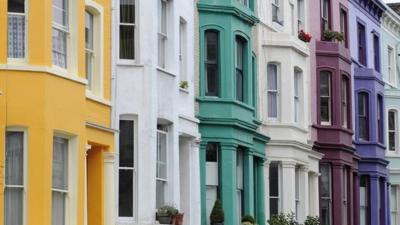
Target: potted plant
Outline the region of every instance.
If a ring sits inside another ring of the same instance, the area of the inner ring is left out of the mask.
[[[320,221],[318,216],[315,217],[311,216],[307,216],[306,220],[304,221],[304,225],[320,225]]]
[[[300,30],[298,34],[298,38],[303,41],[303,42],[308,43],[311,41],[312,36],[308,33],[302,30]]]
[[[183,89],[187,89],[189,86],[188,81],[184,80],[182,81],[180,81],[179,87]]]
[[[323,37],[324,41],[330,41],[328,42],[338,41],[340,42],[344,40],[344,35],[343,33],[331,30],[325,30],[323,33]]]
[[[216,200],[211,213],[210,215],[210,219],[211,225],[223,225],[224,219],[224,213],[221,201],[218,199]]]
[[[293,212],[291,213],[286,214],[282,213],[277,215],[274,215],[267,221],[269,225],[299,225],[295,218],[295,214]]]
[[[184,214],[182,213],[177,212],[174,217],[173,219],[174,221],[174,225],[183,225],[183,218]]]
[[[256,225],[256,221],[255,221],[254,217],[253,217],[250,215],[246,215],[242,218],[241,223],[241,225]]]
[[[178,212],[178,210],[174,207],[169,205],[165,205],[161,207],[157,210],[156,218],[159,222],[161,224],[172,224],[173,220],[173,219]]]

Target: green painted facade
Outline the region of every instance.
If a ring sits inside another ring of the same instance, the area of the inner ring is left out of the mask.
[[[252,28],[258,21],[254,11],[255,0],[250,0],[248,8],[236,0],[199,0],[197,5],[199,13],[200,67],[200,89],[198,99],[199,107],[200,131],[202,138],[200,154],[202,216],[202,225],[206,225],[206,199],[206,147],[208,143],[219,143],[219,185],[218,198],[222,200],[226,225],[238,225],[237,208],[238,202],[237,195],[236,166],[237,148],[243,149],[243,215],[249,214],[255,217],[259,225],[265,225],[264,167],[265,153],[265,145],[269,138],[257,132],[260,122],[257,116],[257,100],[256,57],[252,51]],[[205,33],[208,29],[218,32],[219,43],[218,56],[218,69],[219,73],[218,96],[206,96],[205,59]],[[236,37],[245,40],[243,70],[244,84],[243,101],[236,100],[236,55]]]

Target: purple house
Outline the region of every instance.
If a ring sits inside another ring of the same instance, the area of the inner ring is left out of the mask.
[[[383,101],[384,85],[381,72],[380,41],[380,19],[385,7],[383,3],[379,0],[349,0],[349,7],[350,49],[352,61],[352,69],[354,80],[354,93],[353,97],[354,105],[354,126],[355,130],[354,141],[357,153],[360,157],[359,168],[359,186],[360,190],[359,201],[359,205],[360,225],[389,225],[388,202],[388,192],[387,167],[388,163],[385,159],[384,116],[384,105]]]
[[[311,3],[310,26],[313,39],[310,44],[311,52],[310,58],[311,64],[311,78],[312,128],[312,138],[314,142],[314,149],[324,154],[320,164],[320,186],[319,190],[320,200],[320,216],[322,225],[359,225],[359,207],[358,164],[359,158],[353,146],[352,94],[353,80],[351,71],[352,60],[349,47],[349,11],[348,0],[318,0]],[[330,30],[344,33],[344,40],[340,42],[330,39],[329,34]]]

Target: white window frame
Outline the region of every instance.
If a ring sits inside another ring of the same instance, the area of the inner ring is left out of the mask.
[[[285,25],[284,24],[283,11],[283,1],[281,0],[272,0],[271,3],[271,18],[272,22],[280,25],[281,26]],[[274,15],[276,12],[276,17],[274,17]]]
[[[87,86],[86,86],[89,91],[93,91],[93,80],[95,72],[94,71],[95,66],[94,65],[94,60],[96,56],[95,51],[95,45],[94,41],[95,35],[95,29],[94,24],[95,16],[91,11],[86,9],[85,12],[85,30],[86,28],[86,17],[87,15],[91,17],[91,22],[90,27],[91,25],[91,30],[88,31],[91,32],[91,45],[93,46],[87,46],[86,43],[86,36],[85,39],[85,66],[86,72]],[[89,57],[90,59],[90,65],[87,64],[88,60]],[[87,71],[91,71],[89,75]]]
[[[305,0],[297,0],[297,31],[304,30],[306,29],[305,16]]]
[[[20,58],[9,57],[8,46],[8,41],[7,44],[7,53],[8,63],[26,63],[27,56],[28,52],[27,44],[28,26],[27,20],[28,16],[28,12],[27,14],[28,9],[27,4],[28,4],[28,0],[24,0],[24,13],[8,12],[8,9],[7,12],[7,19],[8,21],[10,16],[23,16],[24,18],[24,57]],[[9,22],[7,21],[7,30],[9,29],[8,24]],[[7,36],[7,41],[8,39],[8,34]]]
[[[92,0],[85,0],[86,8],[85,10],[89,12],[93,15],[93,58],[92,64],[93,63],[92,89],[86,89],[86,96],[95,96],[98,98],[102,99],[104,94],[104,71],[102,67],[104,64],[104,34],[103,36],[104,30],[104,10],[103,6]]]
[[[137,117],[129,115],[121,115],[119,119],[124,120],[133,121],[133,141],[134,167],[120,167],[119,164],[119,159],[118,157],[117,166],[117,170],[118,172],[116,177],[117,181],[116,198],[117,205],[116,203],[116,217],[117,219],[116,224],[119,225],[135,224],[136,221],[137,223],[137,219],[138,211],[137,213],[138,205],[138,192],[137,194],[138,186],[137,188],[138,180],[137,176],[138,172],[138,169],[137,164],[138,166],[137,152],[138,144],[137,142],[138,138],[137,121],[138,123]],[[121,217],[120,218],[118,209],[119,185],[119,171],[122,170],[127,170],[125,169],[134,171],[133,172],[133,217]],[[119,147],[118,150],[119,152]]]
[[[399,132],[398,121],[398,110],[390,108],[390,109],[387,110],[387,150],[387,154],[397,154],[399,150],[398,146],[399,144],[398,136]],[[390,134],[393,133],[394,133],[395,141],[394,150],[390,150],[389,146],[390,140]],[[394,130],[390,129],[389,122],[389,114],[393,112],[394,114]]]
[[[74,135],[64,132],[56,132],[53,136],[53,140],[54,142],[54,137],[65,139],[68,141],[68,165],[68,190],[61,190],[53,188],[53,183],[51,188],[52,192],[54,191],[66,193],[65,199],[65,225],[72,225],[76,223],[77,213],[74,207],[77,203],[77,194],[78,172],[78,153],[76,150],[78,145],[77,143],[77,139]],[[54,150],[52,145],[52,155]],[[53,170],[53,166],[51,166],[51,170]],[[52,212],[51,215],[52,218]]]
[[[163,182],[164,184],[164,204],[168,201],[166,197],[168,193],[168,186],[167,188],[169,181],[169,167],[168,169],[169,162],[168,157],[169,151],[168,144],[169,146],[168,135],[168,131],[157,129],[157,154],[156,170],[158,170],[158,166],[160,163],[164,163],[165,165],[165,170],[166,168],[165,175],[166,176],[165,178],[159,177],[158,178],[156,174],[156,182],[159,181]],[[158,145],[158,135],[165,135],[166,141],[165,152],[166,150],[165,157],[165,162],[162,162],[158,160],[158,150],[159,152]],[[157,196],[157,193],[156,194]]]
[[[165,69],[166,69],[167,65],[167,51],[168,33],[169,25],[168,27],[169,17],[169,0],[157,0],[159,1],[159,5],[158,9],[159,11],[158,16],[159,14],[158,22],[159,26],[158,27],[158,34],[157,32],[158,38],[158,67]],[[162,12],[163,8],[163,4],[165,4],[165,18],[162,17],[163,13]]]
[[[4,201],[5,201],[5,189],[8,188],[22,188],[23,190],[23,225],[25,225],[27,220],[26,221],[27,215],[27,189],[28,175],[27,177],[28,169],[28,149],[27,130],[23,128],[19,127],[8,127],[5,132],[22,132],[23,134],[23,185],[7,185],[5,181],[6,177],[3,178],[4,182],[3,192],[4,196]],[[4,172],[5,174],[6,162],[6,148],[4,144]],[[3,211],[4,215],[5,218],[5,216],[5,211]],[[3,220],[5,225],[5,219]],[[5,202],[4,202],[4,206],[5,206]]]
[[[317,88],[320,88],[321,84],[321,78],[322,72],[326,72],[329,76],[328,83],[328,95],[326,96],[324,96],[320,93],[319,99],[320,97],[320,104],[322,98],[327,98],[328,100],[328,121],[322,121],[321,113],[321,109],[320,107],[319,111],[321,119],[321,125],[325,125],[328,126],[332,124],[332,79],[333,73],[330,71],[325,70],[319,72],[319,87]],[[321,107],[321,104],[320,106]]]
[[[400,206],[399,195],[399,185],[397,184],[395,185],[391,185],[390,188],[390,201],[394,201],[396,208],[397,209],[393,209],[392,206],[392,204],[390,204],[390,219],[392,219],[393,215],[395,218],[397,223],[400,221],[399,210]],[[392,195],[392,188],[394,188],[395,194],[395,199],[393,199],[391,195]],[[391,224],[396,224],[394,221],[391,221]]]
[[[301,124],[303,120],[302,115],[303,114],[302,111],[303,111],[301,106],[303,105],[302,102],[303,81],[303,72],[300,68],[296,67],[294,69],[294,90],[293,88],[294,93],[293,97],[294,105],[294,122],[297,124]]]
[[[267,64],[267,100],[266,98],[267,104],[267,117],[269,121],[278,121],[280,117],[280,64],[275,62],[271,62]],[[268,72],[268,68],[271,66],[275,66],[276,68],[276,90],[274,89],[269,89],[269,86],[268,79],[270,75]],[[271,94],[275,94],[276,96],[276,117],[272,117],[269,115],[268,100],[268,96]]]
[[[396,52],[394,47],[390,45],[388,45],[387,48],[388,54],[387,52],[388,62],[388,75],[387,82],[392,86],[397,87],[397,78],[396,73],[397,75],[396,67],[397,69],[396,62]]]
[[[117,60],[117,64],[125,65],[129,65],[134,64],[138,62],[138,41],[139,35],[138,33],[139,29],[137,28],[138,24],[138,1],[136,0],[132,0],[134,1],[135,9],[135,23],[121,23],[120,18],[120,1],[122,0],[118,0],[118,6],[117,4],[118,9],[117,18],[118,24],[115,32],[117,37],[116,36],[117,55],[116,53]],[[128,59],[120,58],[119,45],[120,47],[120,29],[121,25],[126,25],[135,27],[134,28],[134,59]]]
[[[64,33],[65,37],[65,68],[59,65],[55,64],[54,57],[54,49],[52,48],[52,65],[58,69],[65,70],[69,70],[71,64],[69,56],[70,56],[70,45],[71,47],[70,40],[70,32],[69,27],[71,23],[70,18],[70,13],[71,5],[69,1],[68,0],[64,0],[66,3],[66,10],[65,8],[66,13],[66,17],[67,17],[65,26],[57,23],[52,19],[52,32],[54,32],[54,30],[58,30],[60,32]],[[54,9],[55,7],[53,3],[52,4],[52,8],[54,14]],[[59,9],[62,10],[64,9]]]
[[[271,196],[271,194],[269,194],[268,198],[271,199],[277,199],[278,203],[278,214],[282,212],[282,163],[279,161],[272,161],[270,164],[270,168],[271,166],[271,164],[276,164],[278,169],[278,190],[278,196]],[[268,174],[269,178],[269,182],[271,182],[271,179],[270,174]],[[271,207],[269,207],[269,212],[268,211],[269,215],[271,211]],[[269,206],[270,206],[270,201],[268,201]]]

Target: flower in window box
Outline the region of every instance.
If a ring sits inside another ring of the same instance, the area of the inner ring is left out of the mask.
[[[324,41],[327,41],[332,42],[336,41],[340,42],[344,40],[344,35],[343,33],[331,30],[325,30],[323,33],[323,37]]]
[[[300,30],[298,34],[298,38],[304,42],[308,43],[309,42],[311,41],[312,36],[308,33],[303,30]]]

